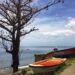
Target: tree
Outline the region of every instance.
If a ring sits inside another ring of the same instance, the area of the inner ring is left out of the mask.
[[[38,29],[34,28],[36,27],[32,27],[29,31],[27,30],[24,29],[29,25],[30,20],[36,15],[36,14],[45,9],[49,9],[47,8],[49,7],[56,4],[61,2],[61,0],[50,0],[48,3],[48,4],[41,6],[43,7],[37,7],[39,6],[35,7],[35,6],[31,4],[35,1],[33,0],[7,0],[1,3],[0,4],[0,37],[1,41],[0,39],[2,46],[3,44],[3,48],[7,51],[6,52],[11,54],[12,56],[12,61],[13,59],[12,63],[13,71],[14,72],[18,71],[19,61],[19,53],[21,38],[26,35]]]

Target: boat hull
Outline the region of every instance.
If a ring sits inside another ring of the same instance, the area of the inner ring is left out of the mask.
[[[56,70],[59,66],[57,65],[58,66],[50,67],[36,67],[30,66],[34,72],[35,73],[44,73],[52,71],[50,72],[52,72]]]
[[[57,65],[51,66],[43,66],[30,64],[29,67],[31,67],[35,74],[39,74],[38,73],[40,74],[45,73],[50,73],[51,71],[51,73],[55,71],[57,69],[62,66],[63,63],[64,65],[65,59],[63,62]]]

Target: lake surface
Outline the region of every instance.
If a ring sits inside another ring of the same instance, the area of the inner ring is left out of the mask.
[[[55,48],[56,47],[43,46],[37,46],[39,47],[35,46],[37,47],[21,47],[19,56],[20,58],[20,66],[28,65],[29,64],[35,61],[34,59],[35,59],[34,55],[37,54],[45,54],[52,51],[54,47]],[[10,54],[6,53],[4,49],[0,48],[0,69],[6,68],[11,66],[12,58]],[[68,48],[72,48],[70,47],[58,47],[58,50],[67,49]]]

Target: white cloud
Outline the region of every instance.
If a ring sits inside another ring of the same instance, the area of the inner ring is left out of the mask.
[[[39,31],[32,33],[32,35],[31,36],[36,38],[40,38],[44,39],[45,38],[46,39],[52,37],[68,37],[75,36],[75,31],[68,29],[63,29],[59,30],[61,29],[57,30],[59,29],[52,31],[54,30],[42,30],[41,28],[41,31]]]
[[[43,17],[45,18],[42,17],[40,18],[36,18],[35,21],[33,21],[31,25],[35,25],[36,28],[39,28],[39,31],[31,33],[29,36],[28,34],[25,40],[26,40],[28,44],[28,39],[30,41],[29,44],[27,45],[29,45],[31,41],[32,43],[31,42],[32,45],[34,41],[35,42],[37,43],[33,45],[39,44],[37,45],[41,44],[44,45],[45,44],[46,45],[48,44],[51,45],[49,44],[54,45],[59,45],[57,44],[62,45],[60,44],[65,45],[65,43],[69,45],[72,45],[73,41],[75,44],[74,40],[75,36],[75,31],[72,27],[71,29],[70,26],[71,24],[73,28],[75,24],[75,19],[71,18],[68,19],[68,21],[64,19],[65,20],[62,20],[58,17]],[[66,29],[65,27],[66,24]]]
[[[37,38],[37,36],[42,37],[40,36],[47,37],[54,37],[57,36],[58,37],[65,36],[63,37],[67,36],[71,36],[75,35],[75,30],[69,28],[72,26],[73,28],[75,25],[75,19],[71,18],[69,18],[67,25],[65,25],[66,23],[68,21],[60,21],[62,22],[58,21],[59,22],[56,21],[58,17],[53,18],[55,17],[49,18],[50,17],[46,17],[44,18],[36,18],[33,24],[34,25],[38,25],[34,27],[40,28],[39,29],[39,33],[38,31],[36,36],[36,34],[34,34]],[[65,26],[67,27],[65,29],[64,25]],[[54,20],[55,20],[55,21],[54,22]],[[50,21],[51,21],[51,22],[50,23]],[[53,22],[52,23],[52,21],[53,21]]]
[[[67,25],[65,25],[65,27],[70,28],[75,28],[75,18],[69,18]]]
[[[74,27],[75,25],[75,19],[71,18],[68,19],[68,21],[61,21],[60,19],[60,21],[56,19],[59,19],[59,17],[43,17],[45,18],[41,17],[43,18],[35,18],[35,22],[34,20],[30,26],[36,26],[34,27],[39,28],[39,31],[35,32],[30,35],[30,37],[38,38],[43,38],[56,37],[64,37],[71,36],[69,37],[74,36],[75,36],[75,30],[74,30],[70,28],[71,26]],[[68,23],[67,24],[67,25],[64,24]],[[65,25],[66,27],[67,28],[64,27]],[[42,36],[43,37],[41,37],[41,36]]]
[[[49,36],[68,36],[75,35],[75,31],[71,30],[67,30],[63,29],[65,30],[59,30],[48,32],[40,32],[44,35]]]

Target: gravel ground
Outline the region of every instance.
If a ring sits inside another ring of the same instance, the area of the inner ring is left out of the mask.
[[[75,75],[75,64],[73,64],[70,66],[61,73],[60,75]]]

